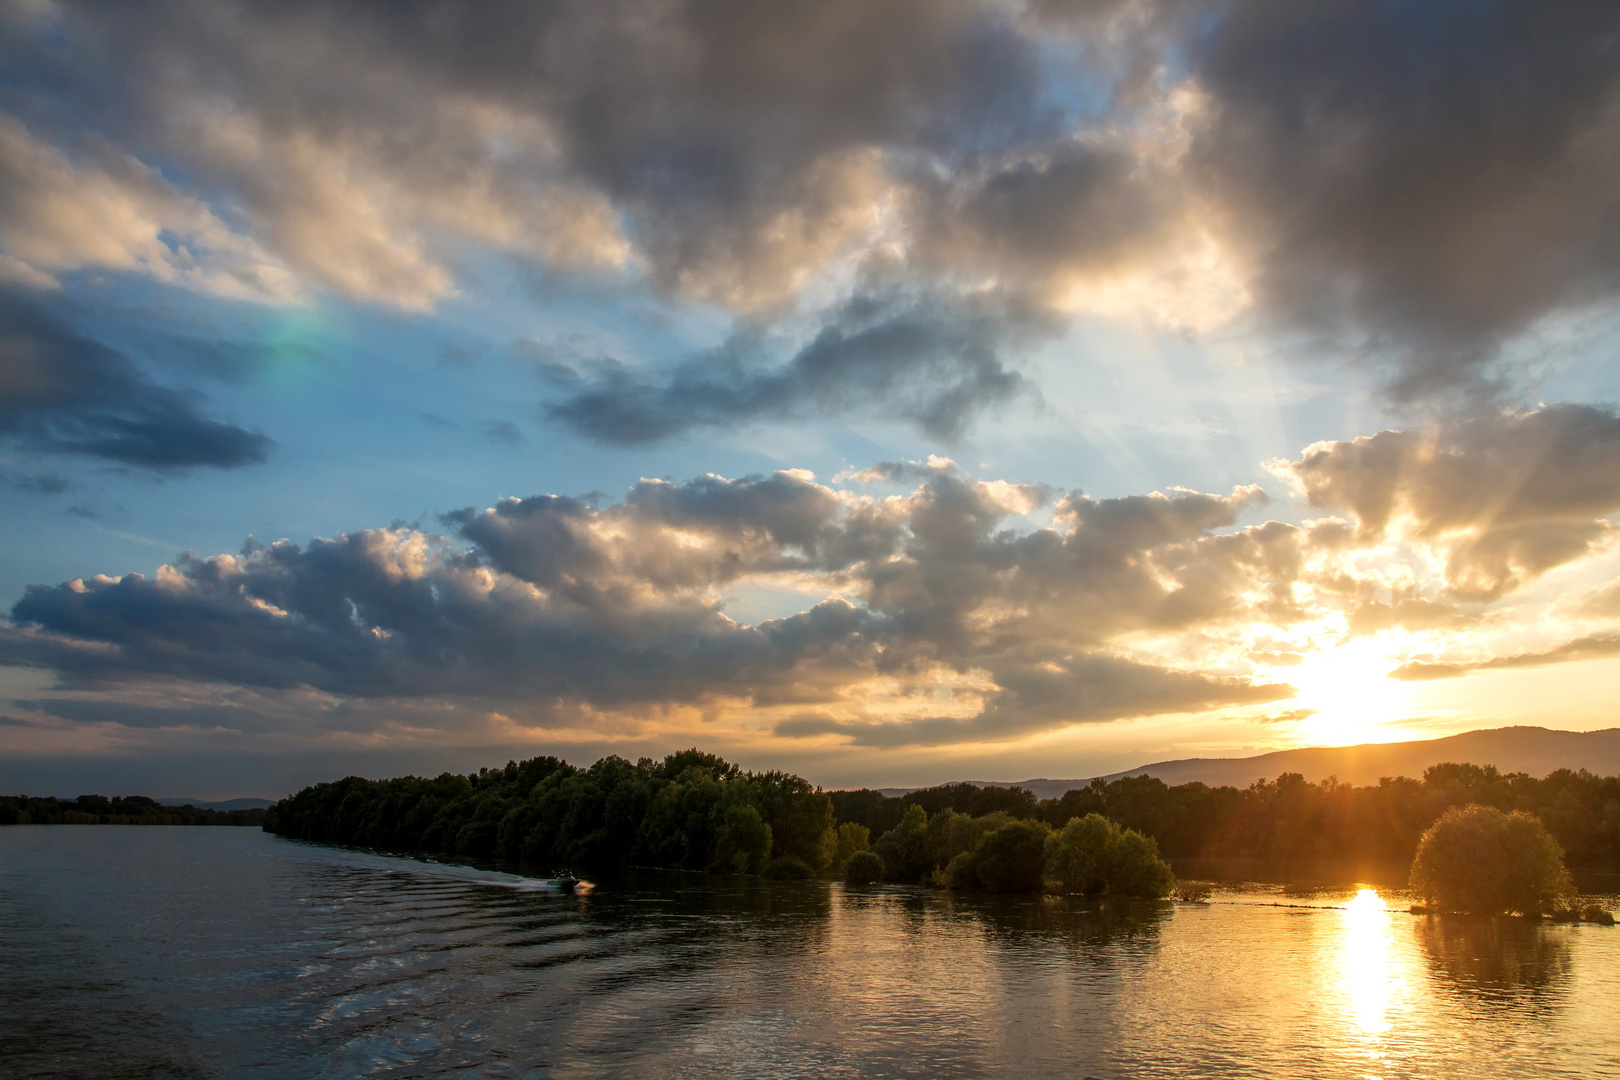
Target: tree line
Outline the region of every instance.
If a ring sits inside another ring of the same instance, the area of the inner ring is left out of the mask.
[[[1244,789],[1195,782],[1173,786],[1149,775],[1097,781],[1044,801],[1025,789],[953,784],[920,790],[896,797],[869,790],[830,792],[838,820],[858,823],[877,835],[894,828],[913,806],[933,816],[947,810],[969,815],[999,813],[1060,828],[1071,819],[1093,813],[1154,839],[1166,857],[1248,858],[1269,862],[1357,861],[1367,863],[1411,863],[1423,833],[1450,808],[1481,804],[1507,813],[1525,812],[1539,819],[1561,846],[1570,867],[1620,868],[1620,777],[1600,777],[1585,771],[1558,770],[1539,780],[1525,773],[1500,773],[1494,766],[1448,763],[1429,767],[1420,781],[1397,776],[1361,788],[1329,779],[1312,784],[1296,773],[1285,773],[1273,781],[1261,780]]]
[[[466,775],[446,773],[434,778],[407,777],[376,781],[353,777],[312,786],[273,805],[264,829],[288,837],[382,848],[499,858],[541,867],[565,867],[602,872],[629,865],[803,877],[828,872],[842,853],[829,797],[804,779],[782,772],[749,773],[718,757],[692,749],[655,761],[606,757],[583,770],[554,757],[540,757]]]
[[[1174,880],[1149,838],[1091,815],[1082,826],[1055,830],[1046,823],[993,808],[975,815],[944,807],[932,815],[914,801],[873,843],[873,831],[861,822],[837,820],[834,797],[800,777],[777,771],[753,773],[696,749],[634,763],[611,755],[582,770],[551,756],[472,773],[370,781],[357,777],[311,786],[271,807],[264,828],[286,837],[380,848],[500,858],[531,866],[609,872],[637,866],[752,874],[783,878],[844,874],[852,882],[884,880],[999,891],[1108,891],[1163,896]]]
[[[1096,781],[1045,801],[1022,789],[951,784],[892,797],[871,790],[823,792],[799,776],[777,771],[754,773],[694,748],[658,760],[606,757],[585,769],[545,756],[471,774],[370,780],[357,777],[311,786],[271,807],[264,828],[290,838],[399,850],[497,858],[537,868],[569,868],[601,875],[636,866],[787,877],[843,875],[852,884],[882,880],[968,889],[1167,896],[1175,881],[1163,857],[1243,857],[1275,862],[1351,860],[1410,864],[1425,832],[1451,808],[1479,805],[1532,816],[1546,826],[1574,866],[1620,866],[1620,780],[1564,770],[1540,779],[1467,764],[1434,765],[1421,780],[1390,778],[1364,788],[1288,774],[1241,789],[1194,783],[1172,786],[1149,776]]]
[[[0,825],[47,824],[186,825],[261,826],[266,818],[265,809],[253,809],[225,811],[188,805],[165,806],[148,797],[138,796],[109,797],[98,795],[82,795],[73,800],[62,800],[50,797],[0,796]]]

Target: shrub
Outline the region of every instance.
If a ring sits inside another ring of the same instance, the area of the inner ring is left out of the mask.
[[[1173,898],[1186,902],[1203,903],[1207,902],[1213,890],[1213,885],[1207,881],[1177,881],[1172,892]]]
[[[971,852],[956,856],[948,865],[945,876],[947,883],[954,888],[981,888],[996,892],[1038,892],[1043,886],[1044,853],[1049,827],[1037,821],[1014,820],[985,834]]]
[[[1169,895],[1175,883],[1173,872],[1159,857],[1156,841],[1132,829],[1123,829],[1100,815],[1095,813],[1071,820],[1047,844],[1047,871],[1062,892],[1090,894],[1103,892],[1151,898],[1162,898]]]
[[[1108,891],[1122,895],[1158,899],[1168,897],[1175,883],[1174,874],[1169,866],[1159,858],[1156,841],[1131,828],[1121,832],[1108,849]]]
[[[865,886],[881,880],[884,875],[884,866],[882,858],[870,850],[860,850],[851,854],[844,864],[843,871],[845,883],[851,886]]]
[[[1613,914],[1597,904],[1580,905],[1575,902],[1549,910],[1546,915],[1555,921],[1566,922],[1586,922],[1612,926],[1616,924]]]
[[[1536,916],[1557,908],[1573,894],[1573,884],[1563,864],[1562,848],[1537,818],[1522,811],[1510,813],[1476,804],[1447,810],[1422,836],[1411,869],[1411,885],[1430,909],[1484,914],[1511,913]]]
[[[793,855],[783,855],[769,861],[762,870],[762,877],[777,880],[807,880],[815,877],[815,873],[810,865]]]

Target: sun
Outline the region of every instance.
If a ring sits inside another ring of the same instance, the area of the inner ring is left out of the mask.
[[[1393,730],[1407,704],[1404,685],[1386,676],[1398,663],[1373,641],[1361,639],[1320,651],[1283,675],[1298,691],[1294,701],[1298,708],[1314,712],[1299,724],[1299,735],[1319,744],[1336,745],[1384,741],[1405,736]]]

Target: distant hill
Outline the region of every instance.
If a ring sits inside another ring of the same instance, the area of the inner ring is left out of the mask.
[[[179,797],[156,798],[159,805],[170,806],[190,805],[202,809],[208,809],[224,811],[258,809],[266,808],[272,805],[274,801],[260,798],[240,798],[222,801],[208,801]]]
[[[1560,768],[1585,769],[1600,775],[1620,775],[1620,728],[1580,733],[1523,726],[1475,731],[1433,740],[1285,750],[1244,758],[1194,758],[1159,762],[1103,777],[1106,781],[1127,776],[1152,775],[1171,785],[1198,781],[1214,786],[1246,787],[1261,778],[1270,780],[1285,772],[1301,773],[1312,783],[1335,775],[1340,781],[1360,786],[1377,783],[1384,776],[1420,777],[1429,766],[1449,761],[1495,766],[1503,772],[1526,772],[1539,778]],[[972,781],[983,786],[1022,786],[1042,798],[1060,797],[1066,790],[1087,785],[1090,779],[1038,779],[1015,782]]]

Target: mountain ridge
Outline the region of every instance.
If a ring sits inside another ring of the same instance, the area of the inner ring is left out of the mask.
[[[1601,775],[1620,775],[1620,727],[1580,733],[1533,726],[1515,726],[1471,731],[1435,739],[1335,747],[1303,747],[1238,758],[1191,758],[1160,761],[1095,778],[1105,781],[1144,775],[1154,776],[1173,786],[1196,781],[1215,786],[1247,787],[1258,779],[1272,780],[1284,772],[1300,773],[1312,783],[1334,776],[1341,782],[1362,786],[1376,784],[1382,776],[1420,778],[1427,767],[1449,761],[1495,766],[1502,772],[1528,772],[1540,778],[1560,768],[1585,769]],[[1020,781],[967,781],[981,786],[1022,787],[1042,798],[1054,798],[1073,788],[1086,786],[1093,778],[1061,779],[1036,778]],[[918,789],[883,789],[894,794]]]

